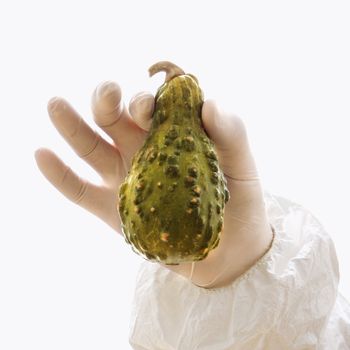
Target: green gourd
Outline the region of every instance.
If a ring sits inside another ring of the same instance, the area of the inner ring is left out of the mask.
[[[135,252],[149,260],[171,265],[202,260],[219,244],[220,234],[223,228],[224,207],[229,198],[229,193],[226,186],[226,180],[219,166],[216,152],[213,143],[208,137],[202,125],[201,114],[203,95],[197,80],[193,75],[184,73],[182,69],[167,61],[161,61],[150,67],[150,76],[160,71],[166,71],[165,83],[158,89],[155,98],[155,107],[152,118],[152,125],[144,145],[133,157],[132,164],[127,176],[119,189],[118,208],[125,240]]]

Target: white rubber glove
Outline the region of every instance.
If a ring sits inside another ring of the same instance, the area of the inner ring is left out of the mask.
[[[130,166],[133,155],[142,146],[151,123],[151,118],[154,107],[154,98],[150,93],[144,92],[137,94],[131,101],[128,110],[122,102],[120,86],[113,82],[105,82],[98,86],[92,95],[92,108],[96,124],[112,139],[112,144],[89,126],[66,100],[56,97],[50,100],[48,104],[49,115],[55,127],[77,154],[96,170],[103,180],[102,185],[97,185],[79,177],[56,155],[50,150],[42,148],[36,151],[35,156],[39,168],[45,177],[66,197],[98,217],[121,234],[121,225],[116,206],[117,193],[120,184],[124,179]],[[188,263],[175,266],[164,266],[187,278],[191,278],[195,284],[208,286],[214,288],[223,286],[231,282],[252,265],[262,256],[271,243],[272,233],[265,210],[262,191],[254,161],[250,151],[245,126],[240,118],[220,111],[212,100],[204,103],[202,113],[203,123],[206,131],[215,144],[221,168],[226,176],[231,198],[225,208],[224,227],[218,247],[209,253],[206,259],[195,264]]]

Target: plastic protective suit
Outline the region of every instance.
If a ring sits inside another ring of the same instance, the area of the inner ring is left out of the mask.
[[[318,220],[307,210],[301,206],[286,199],[265,192],[264,199],[270,223],[276,232],[271,248],[256,264],[228,286],[215,289],[200,288],[181,276],[157,264],[146,261],[142,263],[138,275],[130,327],[130,343],[134,349],[139,350],[283,350],[294,349],[341,350],[350,349],[350,305],[338,291],[339,272],[337,258],[333,242]]]

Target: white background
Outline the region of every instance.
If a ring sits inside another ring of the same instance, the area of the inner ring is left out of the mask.
[[[340,291],[350,300],[349,216],[350,180],[349,152],[350,148],[350,3],[346,1],[201,1],[34,1],[2,1],[0,7],[0,63],[1,141],[0,300],[0,349],[5,350],[62,350],[128,349],[128,325],[136,273],[142,259],[132,252],[121,237],[93,216],[70,203],[49,184],[39,172],[34,161],[34,150],[42,145],[51,148],[80,175],[94,181],[100,180],[69,148],[50,123],[46,109],[47,100],[56,95],[64,96],[94,128],[90,104],[90,97],[96,85],[105,80],[115,80],[122,86],[126,104],[134,93],[143,90],[155,91],[162,81],[162,74],[149,80],[146,69],[156,61],[168,59],[197,76],[207,97],[216,99],[222,107],[242,117],[247,126],[251,144],[265,189],[296,201],[311,210],[324,225],[334,240],[338,254],[341,274]]]

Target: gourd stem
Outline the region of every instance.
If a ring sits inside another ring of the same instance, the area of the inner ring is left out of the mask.
[[[160,61],[151,66],[148,71],[149,71],[150,78],[151,77],[155,74],[161,71],[163,71],[166,73],[165,82],[167,82],[179,75],[184,75],[185,73],[181,68],[172,63],[168,61]]]

